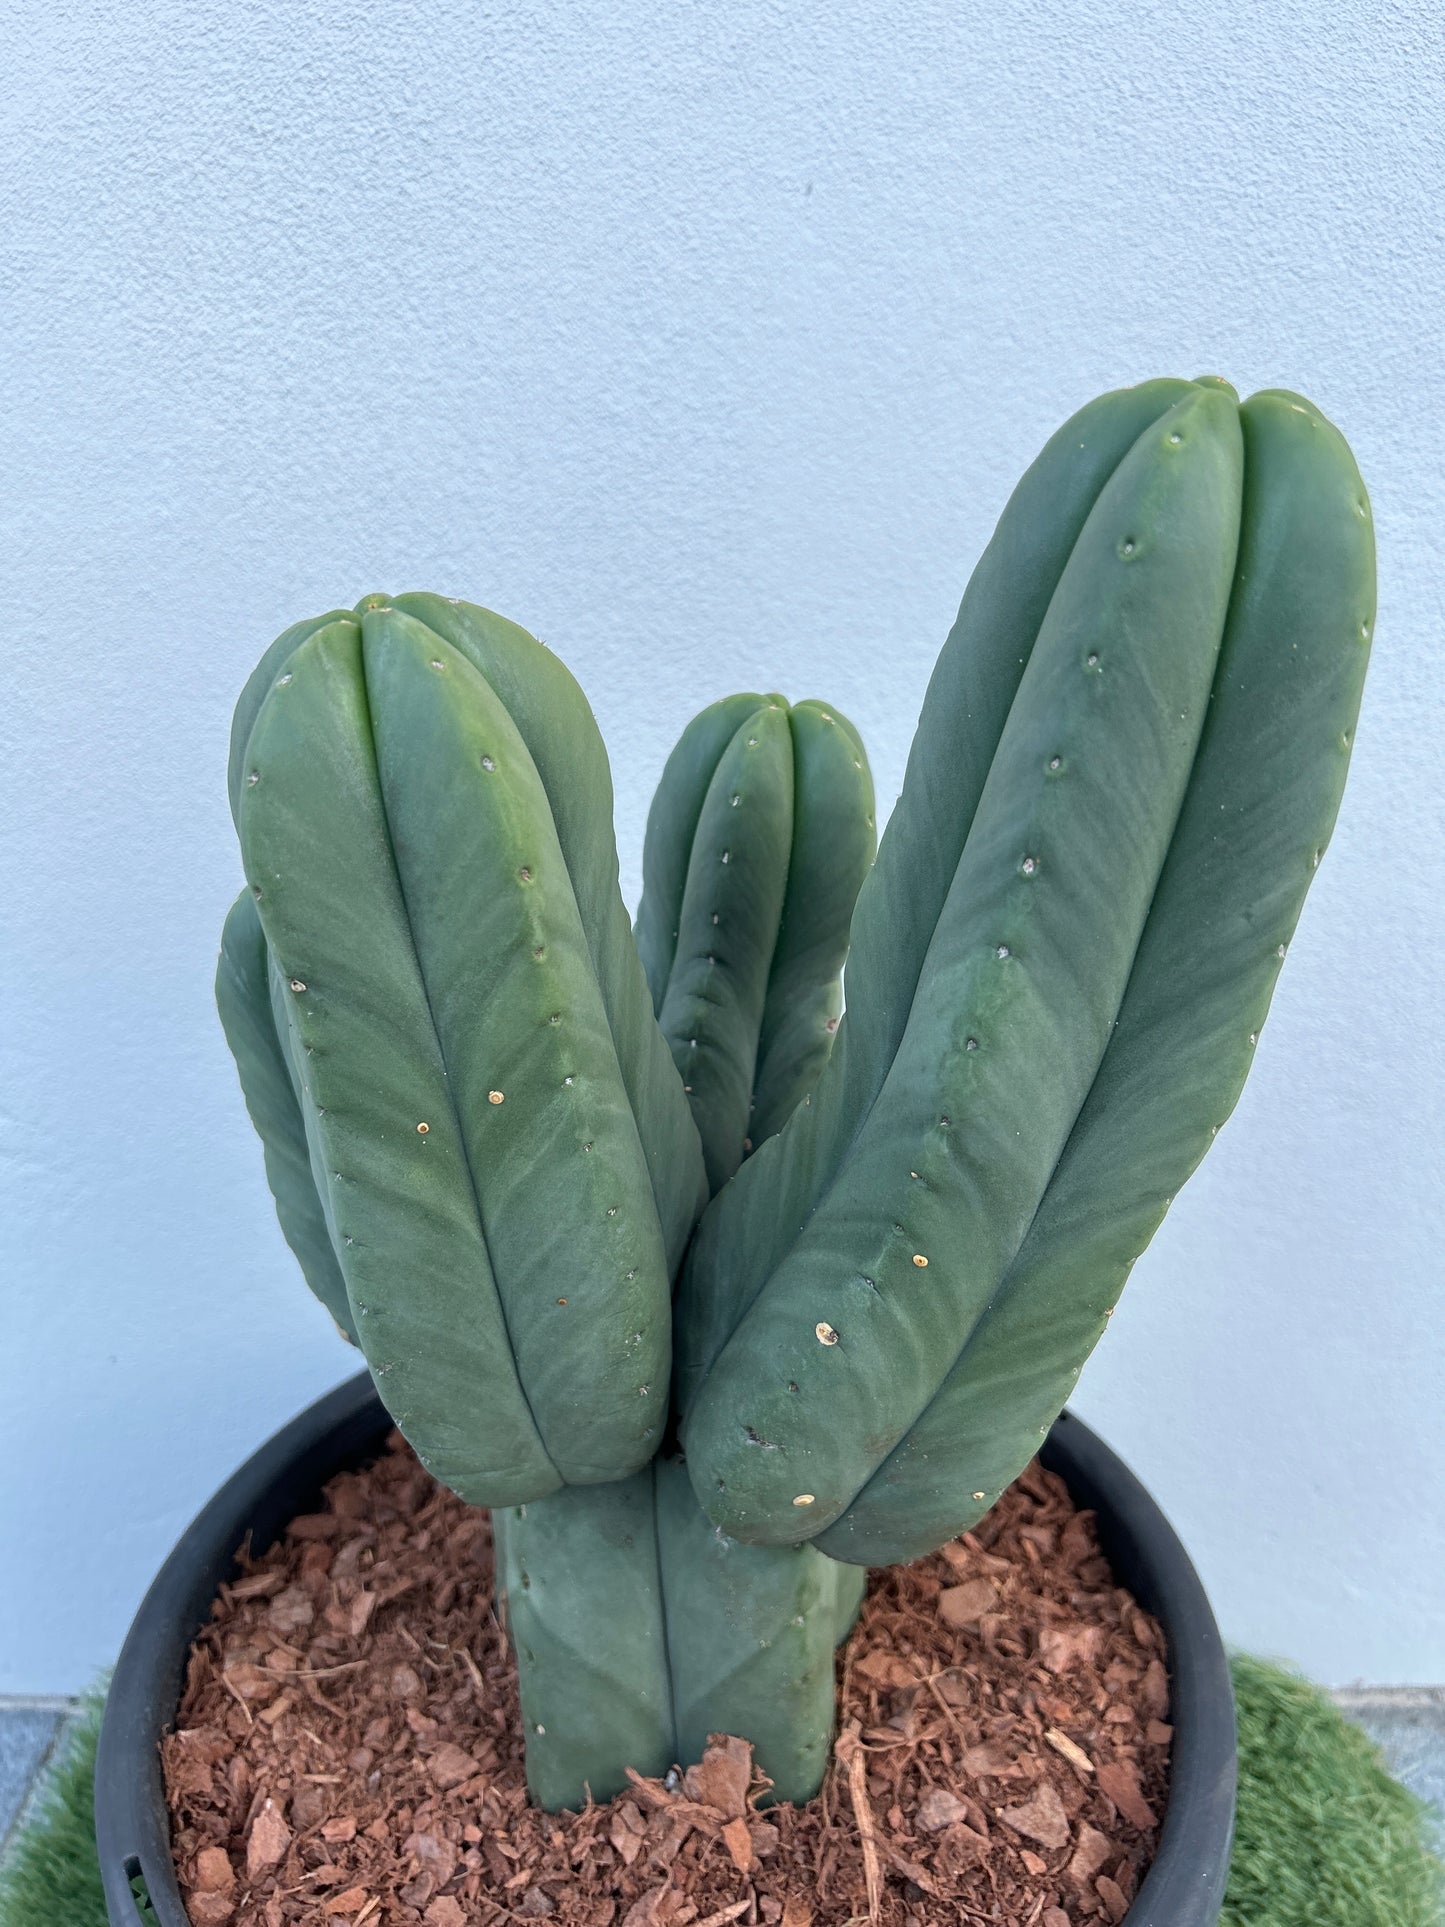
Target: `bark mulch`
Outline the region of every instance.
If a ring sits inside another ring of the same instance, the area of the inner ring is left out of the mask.
[[[194,1927],[382,1927],[554,1920],[559,1927],[833,1927],[868,1919],[885,1927],[1059,1927],[1120,1921],[1153,1852],[1168,1788],[1168,1686],[1160,1628],[1113,1579],[1087,1512],[1075,1511],[1059,1479],[1033,1465],[973,1532],[914,1565],[873,1575],[861,1620],[840,1657],[840,1730],[827,1782],[808,1806],[760,1806],[768,1789],[744,1741],[719,1737],[701,1763],[576,1814],[548,1815],[528,1806],[515,1673],[492,1604],[489,1520],[431,1481],[397,1435],[374,1467],[332,1480],[323,1511],[294,1520],[280,1541],[223,1588],[193,1650],[176,1729],[163,1743],[177,1870]]]

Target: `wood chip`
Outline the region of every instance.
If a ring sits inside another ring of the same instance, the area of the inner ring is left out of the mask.
[[[998,1604],[998,1592],[989,1579],[976,1578],[946,1589],[939,1594],[938,1611],[945,1624],[954,1627],[962,1627],[975,1623]]]
[[[754,1855],[751,1837],[746,1820],[736,1817],[722,1826],[722,1839],[739,1872],[745,1874],[750,1872],[754,1864]]]
[[[230,1891],[235,1883],[235,1873],[226,1850],[219,1847],[205,1847],[197,1855],[194,1885],[196,1891],[202,1893],[224,1893]]]
[[[1067,1868],[1067,1877],[1079,1891],[1089,1890],[1097,1874],[1109,1860],[1113,1852],[1112,1842],[1097,1829],[1083,1821],[1078,1827],[1074,1852]]]
[[[1033,1797],[1026,1803],[1000,1810],[999,1817],[1016,1831],[1048,1848],[1058,1848],[1067,1844],[1070,1838],[1069,1820],[1059,1795],[1052,1782],[1046,1780],[1041,1783]]]
[[[711,1739],[699,1763],[689,1768],[683,1779],[688,1798],[716,1809],[726,1817],[738,1817],[744,1815],[752,1772],[752,1749],[745,1742],[725,1736],[714,1735]]]
[[[935,1787],[926,1794],[916,1809],[915,1816],[916,1824],[927,1832],[938,1832],[967,1817],[967,1807],[957,1795],[945,1788]]]
[[[1127,1761],[1121,1760],[1101,1765],[1098,1769],[1097,1780],[1099,1787],[1133,1826],[1140,1828],[1153,1828],[1157,1823],[1153,1810],[1143,1797],[1135,1770]]]
[[[1039,1634],[1039,1656],[1042,1663],[1051,1673],[1060,1674],[1079,1666],[1095,1664],[1102,1642],[1102,1628],[1088,1624],[1046,1626]]]
[[[365,1905],[370,1897],[363,1887],[354,1887],[331,1897],[323,1904],[323,1914],[330,1916],[342,1916],[358,1914]]]
[[[434,1784],[444,1790],[456,1787],[479,1772],[478,1762],[469,1754],[453,1743],[447,1742],[437,1749],[426,1762],[427,1771]]]
[[[1110,1921],[1116,1925],[1124,1921],[1129,1904],[1120,1887],[1106,1875],[1100,1875],[1095,1882],[1096,1891],[1106,1907]]]
[[[1045,1731],[1045,1740],[1052,1748],[1083,1774],[1092,1774],[1094,1770],[1093,1763],[1086,1752],[1066,1734],[1055,1727]]]
[[[283,1859],[291,1842],[291,1832],[275,1802],[268,1798],[264,1802],[252,1825],[247,1844],[247,1879],[253,1883]]]

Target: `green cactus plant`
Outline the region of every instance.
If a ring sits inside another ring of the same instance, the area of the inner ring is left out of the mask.
[[[493,1516],[500,1585],[519,1668],[533,1797],[556,1809],[696,1757],[712,1730],[751,1738],[781,1797],[806,1798],[821,1781],[832,1723],[833,1650],[857,1612],[866,1566],[916,1557],[974,1523],[1035,1452],[1108,1320],[1130,1268],[1237,1100],[1345,780],[1373,622],[1373,540],[1365,492],[1344,439],[1297,395],[1160,380],[1100,398],[1063,426],[1020,482],[976,571],[929,687],[901,796],[876,855],[869,769],[856,729],[831,706],[746,693],[712,705],[686,728],[652,804],[635,938],[619,894],[606,755],[581,691],[540,642],[488,612],[433,596],[376,596],[285,632],[264,656],[237,706],[229,783],[248,884],[227,920],[216,992],[286,1239],[426,1465]]]

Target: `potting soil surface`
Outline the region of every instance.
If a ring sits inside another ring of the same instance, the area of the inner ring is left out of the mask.
[[[1168,1786],[1167,1680],[1160,1629],[1113,1580],[1086,1513],[1075,1512],[1061,1481],[1033,1466],[974,1532],[915,1565],[874,1575],[859,1624],[840,1657],[840,1734],[823,1792],[806,1806],[758,1806],[767,1788],[743,1742],[723,1739],[676,1781],[640,1780],[613,1802],[554,1817],[527,1805],[515,1672],[491,1604],[489,1524],[433,1482],[397,1437],[372,1469],[333,1480],[322,1512],[303,1518],[223,1592],[194,1652],[176,1729],[164,1748],[180,1878],[195,1927],[275,1927],[330,1920],[362,1927],[419,1922],[431,1927],[554,1916],[569,1927],[826,1927],[863,1917],[900,1927],[1010,1918],[1031,1927],[1120,1921],[1152,1852]]]

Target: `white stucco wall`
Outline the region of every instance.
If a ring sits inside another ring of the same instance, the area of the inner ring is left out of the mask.
[[[589,691],[614,757],[625,882],[635,891],[645,802],[668,745],[695,707],[732,686],[827,695],[860,722],[890,803],[932,659],[1010,485],[1056,423],[1096,391],[1162,372],[1302,387],[1347,431],[1374,497],[1382,565],[1377,647],[1349,793],[1237,1116],[1146,1257],[1076,1401],[1157,1490],[1199,1559],[1229,1636],[1337,1681],[1445,1681],[1445,1183],[1445,660],[1442,656],[1442,33],[1433,0],[856,4],[566,7],[170,0],[122,6],[6,7],[2,190],[4,701],[0,708],[0,1108],[0,1691],[73,1689],[113,1655],[146,1579],[189,1515],[249,1447],[352,1367],[282,1246],[210,998],[218,925],[240,879],[222,785],[230,705],[257,652],[286,622],[377,588],[432,587],[494,605],[546,636]]]

